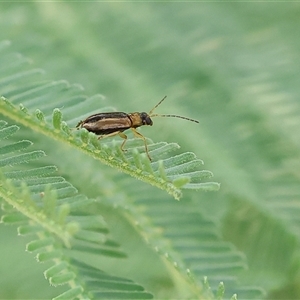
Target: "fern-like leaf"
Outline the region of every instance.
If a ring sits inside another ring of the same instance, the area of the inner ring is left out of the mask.
[[[224,242],[218,233],[216,223],[211,217],[204,215],[187,202],[180,202],[175,206],[169,201],[163,201],[159,195],[149,195],[143,192],[143,187],[129,186],[127,180],[124,178],[120,185],[135,199],[134,205],[126,204],[126,214],[138,223],[141,234],[146,235],[146,239],[161,256],[165,259],[193,286],[200,286],[204,289],[203,278],[208,277],[210,289],[216,299],[228,299],[237,293],[241,299],[261,299],[265,292],[260,287],[249,285],[241,285],[238,281],[239,274],[245,273],[247,266],[247,262],[243,253],[239,251],[229,242]],[[220,282],[224,289],[222,298],[217,296],[220,292]]]
[[[56,299],[73,299],[77,298],[94,299],[104,299],[120,297],[124,299],[151,299],[152,295],[144,290],[141,286],[129,280],[108,275],[99,269],[85,264],[73,258],[74,253],[82,252],[87,253],[94,252],[98,255],[110,256],[116,258],[123,258],[127,255],[119,249],[117,244],[109,238],[107,225],[102,217],[85,211],[85,207],[94,201],[77,193],[76,189],[62,177],[53,175],[57,167],[50,166],[21,170],[12,170],[16,164],[21,165],[45,155],[43,151],[34,151],[28,152],[26,148],[33,144],[28,140],[10,143],[8,137],[17,132],[19,128],[14,125],[8,127],[5,121],[0,121],[0,139],[7,144],[0,148],[0,161],[1,171],[0,196],[3,212],[1,220],[4,224],[14,224],[18,226],[18,234],[26,236],[31,236],[32,240],[26,246],[27,251],[34,254],[39,262],[52,262],[52,266],[45,271],[45,277],[49,280],[50,284],[55,286],[65,284],[69,284],[69,289],[64,293],[56,297]],[[22,154],[15,154],[21,150]]]
[[[98,112],[107,111],[108,107],[99,108],[99,102],[104,98],[98,95],[89,98],[82,96],[79,86],[69,85],[66,81],[50,82],[38,82],[32,85],[33,77],[41,70],[15,70],[18,63],[23,64],[24,60],[21,56],[19,59],[8,54],[0,56],[0,75],[4,76],[0,81],[4,87],[0,104],[0,113],[44,135],[60,141],[78,149],[107,165],[115,168],[136,178],[166,191],[176,199],[181,198],[181,189],[215,190],[219,189],[219,184],[214,182],[203,182],[203,180],[212,176],[211,172],[202,170],[202,161],[196,158],[194,153],[185,153],[171,157],[169,153],[176,151],[180,147],[175,143],[154,143],[148,139],[149,151],[152,161],[151,163],[145,154],[141,141],[131,140],[127,141],[127,153],[120,150],[121,141],[108,142],[98,141],[96,136],[83,129],[76,131],[72,130],[79,121],[88,115]],[[6,61],[5,69],[1,70],[2,60]]]
[[[158,143],[149,145],[149,152],[154,162],[149,161],[146,155],[142,154],[144,147],[134,147],[137,140],[130,140],[127,142],[128,148],[128,152],[124,153],[120,150],[121,142],[116,142],[105,144],[100,144],[96,136],[83,129],[73,135],[71,130],[62,119],[62,115],[59,109],[54,109],[52,120],[53,127],[48,124],[45,116],[39,109],[35,115],[29,115],[26,108],[22,105],[20,111],[10,105],[6,99],[2,97],[0,105],[0,112],[5,115],[39,132],[77,148],[96,159],[104,163],[136,178],[151,184],[170,193],[174,198],[179,199],[181,196],[180,188],[211,190],[215,190],[219,188],[219,184],[212,182],[202,182],[203,178],[212,177],[212,173],[208,171],[199,170],[204,162],[197,159],[193,153],[185,153],[172,157],[166,157],[168,152],[176,150],[179,146],[176,144]],[[164,160],[160,159],[166,156]]]

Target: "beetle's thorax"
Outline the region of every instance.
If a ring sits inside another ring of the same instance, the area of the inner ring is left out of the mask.
[[[136,128],[141,126],[148,125],[152,126],[153,124],[152,120],[149,115],[145,112],[139,113],[140,112],[135,112],[133,113],[129,113],[128,115],[132,122],[132,127]]]

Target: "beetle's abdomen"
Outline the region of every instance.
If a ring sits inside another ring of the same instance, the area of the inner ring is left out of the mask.
[[[126,113],[118,112],[112,112],[108,113],[101,113],[93,115],[84,120],[79,126],[85,129],[98,135],[106,135],[114,132],[127,130],[128,129],[132,126],[132,124],[131,120]]]

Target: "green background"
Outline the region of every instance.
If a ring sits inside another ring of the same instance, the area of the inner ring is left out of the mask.
[[[244,256],[248,263],[248,271],[240,274],[239,280],[242,284],[260,286],[267,292],[266,297],[270,299],[300,299],[299,245],[300,231],[299,171],[300,145],[299,132],[300,48],[299,29],[300,3],[242,2],[48,2],[16,3],[0,3],[0,40],[10,40],[12,51],[21,53],[32,60],[32,67],[45,69],[46,73],[43,78],[58,80],[62,79],[84,86],[86,95],[102,94],[106,97],[99,106],[112,106],[123,112],[148,111],[165,95],[169,96],[156,113],[176,114],[198,119],[199,125],[178,119],[154,119],[154,127],[142,128],[142,133],[156,142],[165,141],[178,143],[183,151],[192,151],[205,162],[205,167],[214,173],[214,180],[222,184],[218,193],[185,192],[180,204],[161,192],[161,201],[169,201],[172,215],[172,206],[193,204],[196,210],[214,222],[221,240],[232,243]],[[33,263],[33,257],[24,253],[25,241],[15,236],[17,231],[1,226],[1,250],[0,288],[3,298],[46,298],[57,294],[40,275],[46,267]],[[89,179],[96,181],[96,168],[101,168],[100,163],[93,167],[93,162],[79,163],[70,170],[70,162],[55,161],[57,155],[67,155],[68,149],[58,149],[50,144],[45,150],[52,161],[60,167],[64,176],[84,193],[94,198],[98,190],[85,186]],[[153,292],[155,284],[150,284],[144,272],[128,267],[123,275],[138,280]],[[150,263],[144,267],[155,274],[161,267],[158,257],[152,258],[147,246],[145,250]],[[158,193],[155,189],[129,179],[129,185],[141,184],[147,193]],[[105,214],[112,226],[118,227],[109,209]],[[141,243],[132,237],[131,248]],[[120,190],[126,192],[126,185],[120,186]],[[156,281],[166,280],[162,274]],[[83,172],[82,177],[75,176],[77,172]],[[114,233],[121,239],[121,233]]]

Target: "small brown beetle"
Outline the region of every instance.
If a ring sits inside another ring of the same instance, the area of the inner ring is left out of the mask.
[[[100,113],[92,115],[88,117],[84,120],[79,122],[76,127],[77,129],[84,128],[89,131],[95,133],[96,135],[100,135],[99,139],[106,137],[111,137],[115,135],[118,135],[124,139],[124,140],[121,146],[122,152],[127,139],[127,135],[122,132],[128,129],[131,129],[136,137],[143,139],[145,147],[145,151],[150,161],[151,161],[145,137],[135,129],[141,126],[148,125],[152,126],[153,124],[151,117],[174,117],[183,119],[198,123],[200,123],[196,120],[176,115],[169,115],[152,114],[155,109],[165,100],[166,96],[148,113],[144,112],[125,113],[123,112],[112,112]]]

